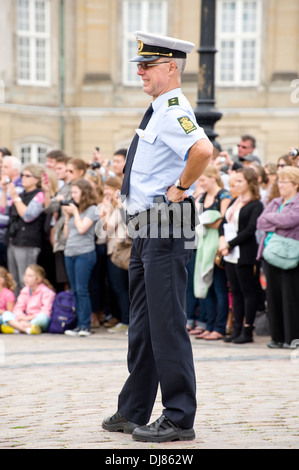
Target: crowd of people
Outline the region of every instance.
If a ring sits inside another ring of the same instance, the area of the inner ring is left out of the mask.
[[[0,183],[0,321],[2,333],[18,333],[36,334],[48,331],[52,306],[56,293],[70,289],[75,296],[77,325],[64,333],[70,336],[88,336],[92,329],[102,325],[112,332],[128,331],[130,305],[127,268],[114,263],[113,254],[118,241],[127,239],[126,220],[119,193],[121,188],[127,149],[116,150],[111,161],[104,159],[97,146],[90,162],[68,156],[60,150],[47,153],[45,165],[31,163],[24,165],[5,148],[0,149],[1,178]],[[187,267],[188,281],[186,300],[187,327],[189,334],[202,341],[220,340],[241,344],[253,341],[257,312],[266,312],[271,340],[267,346],[271,348],[289,348],[299,336],[299,318],[297,313],[299,300],[299,259],[291,266],[273,262],[267,255],[277,235],[299,243],[299,150],[294,150],[263,165],[255,152],[256,142],[252,135],[243,135],[238,146],[238,155],[232,156],[215,145],[213,159],[195,184],[193,196],[199,210],[199,224],[197,228],[197,244]]]

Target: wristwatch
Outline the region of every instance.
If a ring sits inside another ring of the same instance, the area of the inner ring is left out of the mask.
[[[182,187],[180,183],[180,179],[178,179],[175,183],[175,187],[177,187],[177,189],[184,191],[188,190],[190,188],[188,187],[189,188]]]

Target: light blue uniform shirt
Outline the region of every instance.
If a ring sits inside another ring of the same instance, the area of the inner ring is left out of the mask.
[[[134,214],[149,209],[153,204],[155,196],[165,195],[168,188],[173,185],[180,176],[186,164],[189,150],[199,139],[207,138],[203,129],[198,126],[194,113],[188,101],[182,93],[180,88],[176,88],[160,96],[152,102],[153,114],[145,130],[137,129],[136,131],[139,136],[138,144],[130,176],[130,193],[126,200],[126,207],[129,214]],[[192,193],[191,187],[188,193]]]

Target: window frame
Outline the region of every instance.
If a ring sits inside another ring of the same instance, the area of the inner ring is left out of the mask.
[[[216,38],[216,45],[218,53],[216,55],[216,86],[221,87],[255,87],[259,85],[261,81],[261,55],[262,29],[262,4],[261,0],[231,0],[231,3],[236,3],[236,15],[235,22],[236,28],[234,32],[221,32],[221,22],[223,11],[223,4],[229,0],[218,0],[217,7]],[[244,40],[255,40],[255,53],[254,72],[255,78],[252,80],[242,80],[242,48]],[[233,80],[221,80],[221,41],[224,40],[231,41],[235,44],[233,61],[234,65],[233,70]],[[242,22],[243,8],[245,3],[256,3],[257,9],[256,22],[256,31],[252,32],[244,32],[241,30]]]
[[[51,17],[51,4],[49,0],[28,0],[29,24],[29,30],[23,30],[19,29],[19,9],[21,0],[17,0],[16,5],[16,53],[17,75],[17,84],[23,86],[30,86],[49,87],[51,84]],[[28,49],[29,53],[29,78],[21,78],[20,74],[21,70],[20,62],[21,58],[20,53],[20,39],[28,39],[29,43]],[[41,80],[37,78],[38,72],[36,55],[37,53],[37,43],[39,39],[45,42],[45,50],[44,59],[45,65],[44,69],[45,79]],[[45,7],[45,32],[38,32],[36,26],[36,15],[37,5],[41,1]]]
[[[45,165],[46,163],[46,154],[52,149],[50,145],[44,143],[36,142],[24,142],[20,144],[19,143],[17,150],[18,155],[21,161],[22,167],[26,165],[31,163]],[[30,148],[30,156],[29,160],[24,161],[22,153],[23,149],[28,148],[26,147]],[[44,159],[40,159],[39,148],[45,149],[44,150],[44,155],[45,155]]]
[[[129,55],[129,45],[132,40],[136,43],[136,48],[133,54],[137,55],[137,44],[134,32],[136,30],[148,31],[154,34],[167,35],[168,13],[168,2],[165,0],[125,0],[123,4],[123,17],[122,26],[123,30],[122,53],[122,82],[124,86],[133,87],[140,85],[141,81],[140,77],[137,74],[137,70],[136,68],[135,80],[129,78],[130,73],[129,73],[136,64],[128,62],[131,57]],[[149,20],[150,16],[149,11],[151,4],[157,4],[161,5],[162,16],[161,23],[161,30],[152,30]],[[134,31],[129,31],[128,19],[129,11],[129,4],[134,4],[139,5],[141,9],[141,13],[138,28],[134,29]]]

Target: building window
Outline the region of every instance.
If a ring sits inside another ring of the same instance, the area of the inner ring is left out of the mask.
[[[216,55],[216,82],[218,86],[255,86],[259,84],[260,64],[261,21],[261,0],[238,0],[232,1],[222,0],[218,0],[217,5],[217,46],[218,52]]]
[[[140,30],[155,34],[166,35],[167,33],[167,2],[163,0],[162,1],[154,0],[124,0],[123,21],[123,81],[125,85],[130,85],[135,86],[140,84],[140,79],[137,75],[136,63],[131,63],[129,62],[131,58],[137,55],[137,44],[134,32]]]
[[[35,163],[45,165],[46,161],[46,157],[47,153],[51,150],[50,147],[44,144],[30,143],[32,144],[24,144],[19,147],[19,158],[21,159],[22,165],[22,166],[26,165],[30,163]]]
[[[50,4],[49,0],[17,0],[17,73],[18,83],[21,85],[50,86]]]

